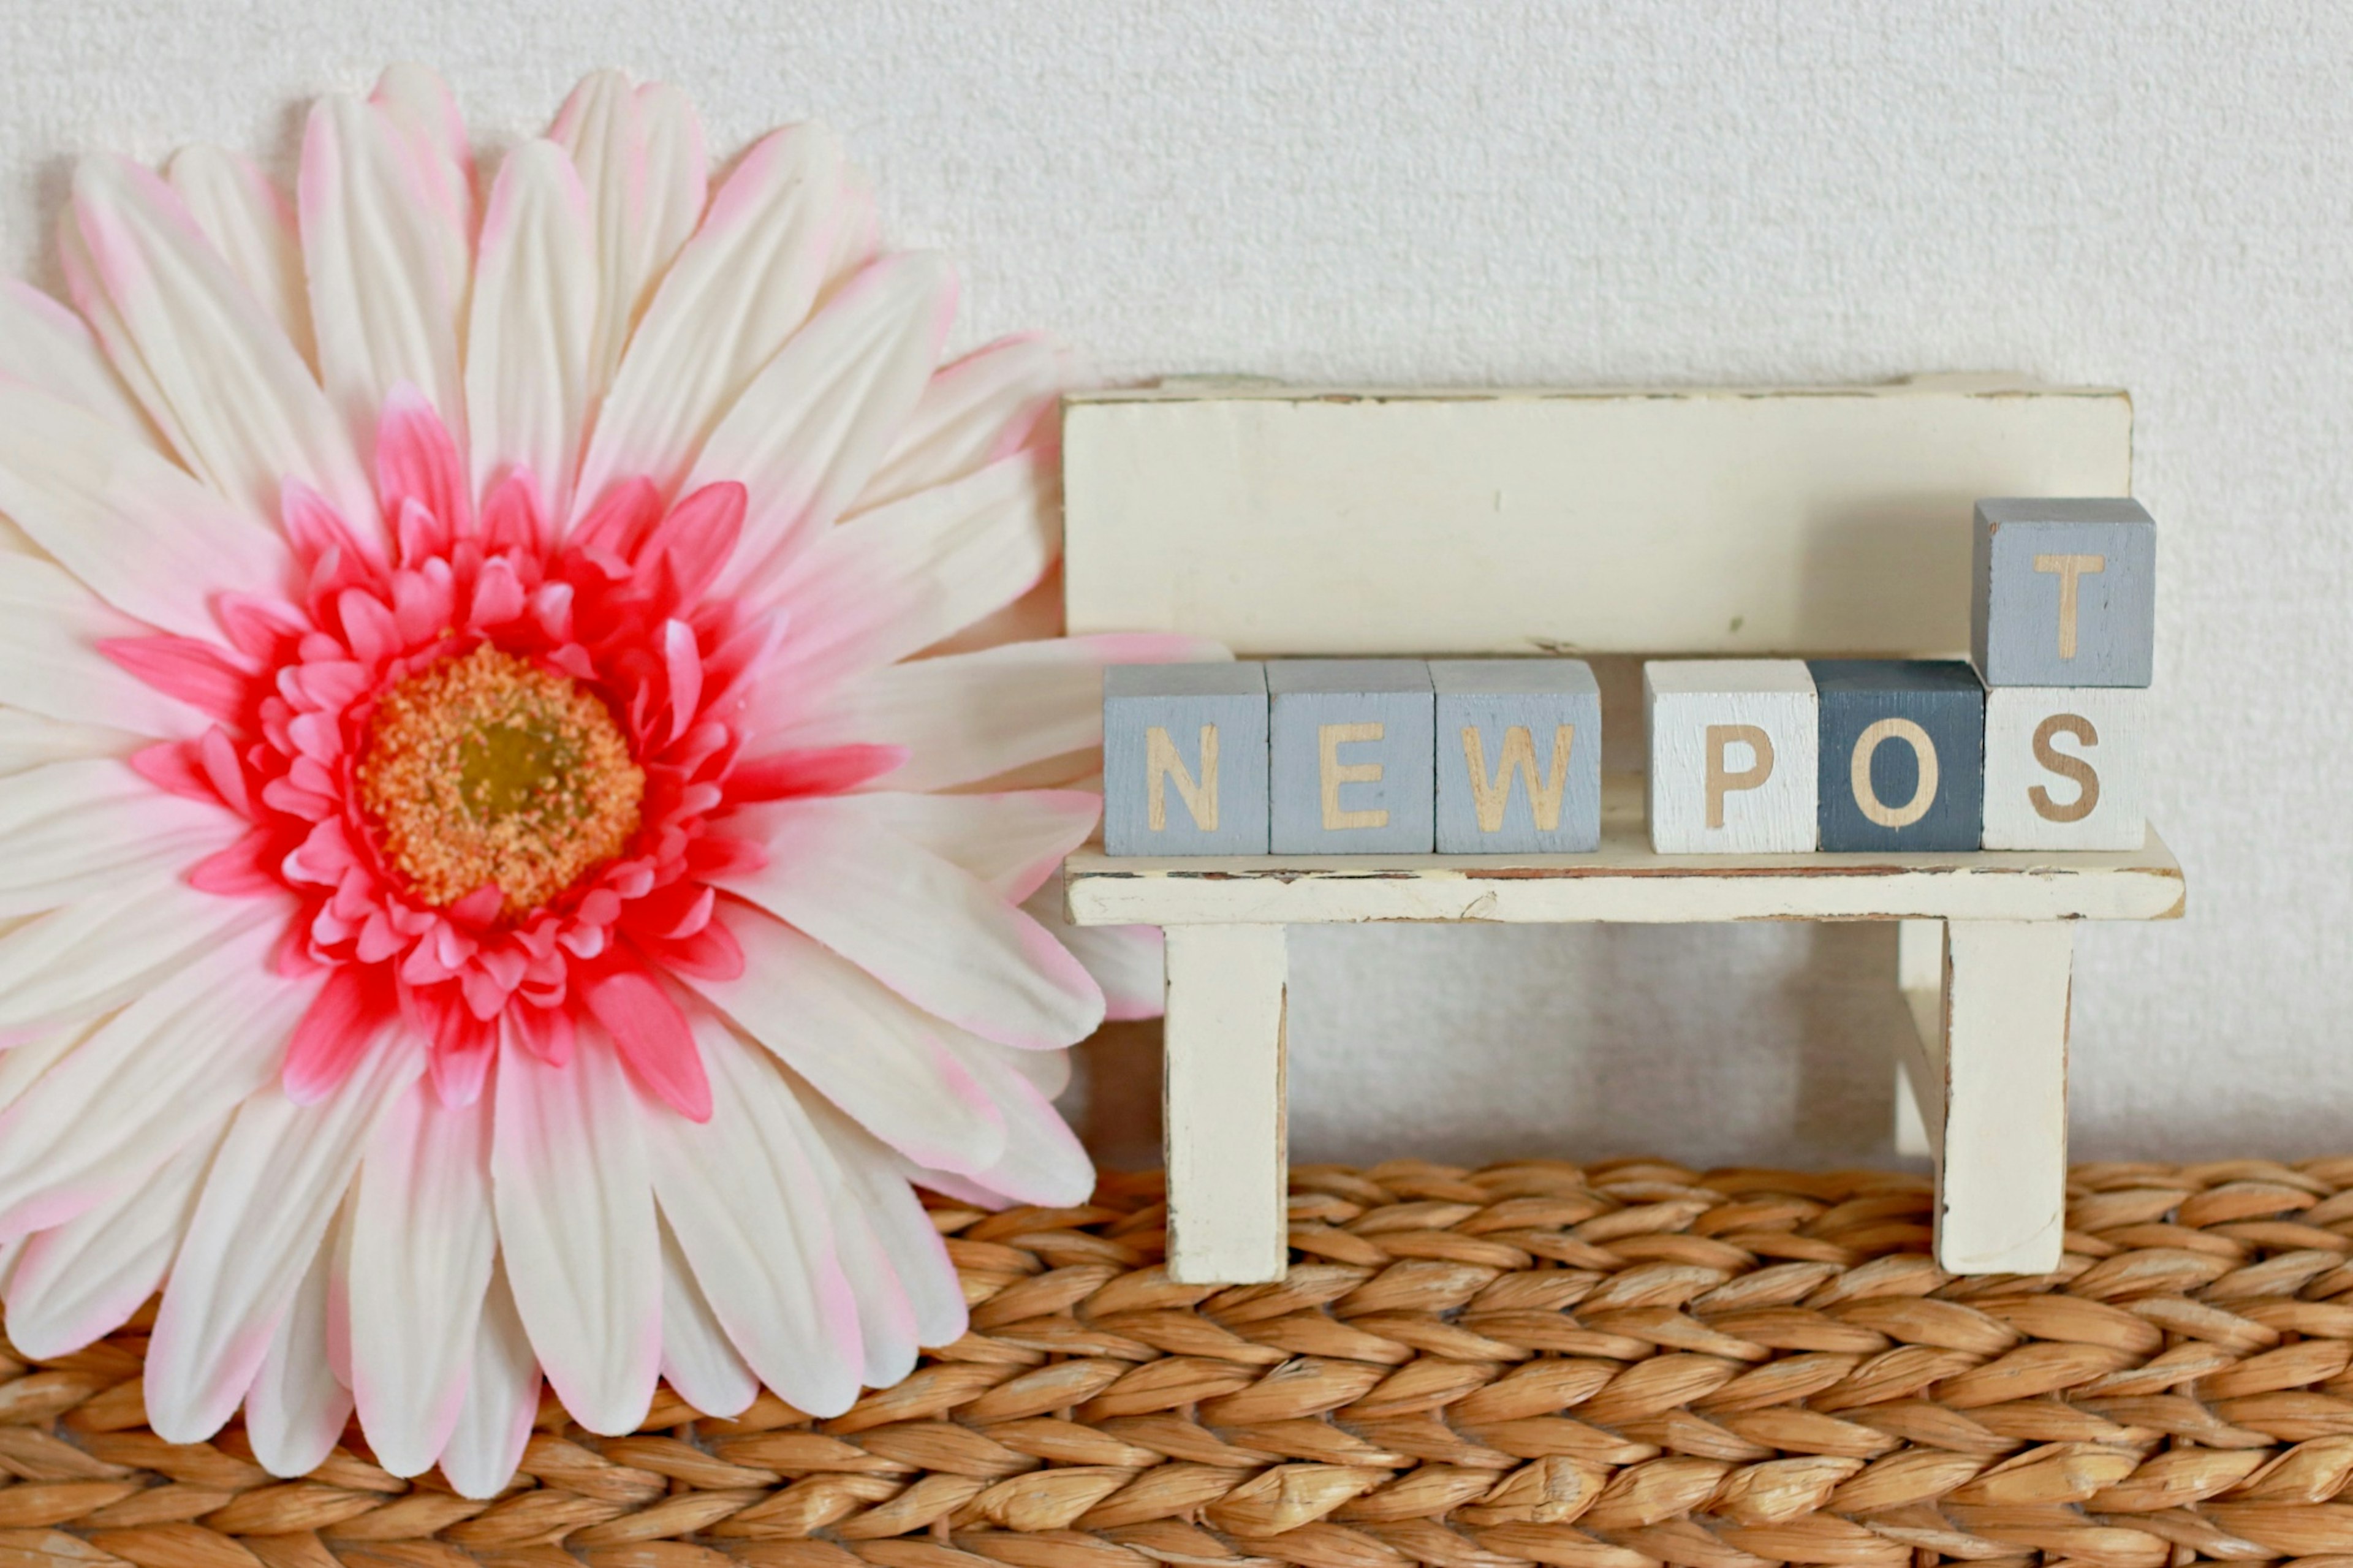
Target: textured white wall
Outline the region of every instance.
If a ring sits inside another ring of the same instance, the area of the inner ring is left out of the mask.
[[[2191,918],[2173,927],[2089,930],[2081,937],[2073,1076],[2077,1149],[2102,1157],[2353,1146],[2353,765],[2347,761],[2353,554],[2353,11],[2325,5],[1911,5],[1666,1],[1640,5],[1135,3],[414,0],[398,6],[190,0],[6,0],[0,7],[0,261],[51,279],[43,251],[74,152],[218,140],[289,165],[303,99],[409,57],[443,69],[476,123],[502,141],[538,128],[582,68],[609,63],[677,81],[702,102],[718,148],[810,113],[835,123],[878,180],[893,237],[948,248],[965,268],[967,336],[1044,326],[1086,349],[1106,378],[1238,369],[1302,378],[1444,383],[1870,379],[1915,370],[2002,368],[2130,386],[2138,401],[2139,490],[2164,525],[2155,816],[2191,871]],[[1694,1160],[1853,1161],[1883,1152],[1893,942],[1884,929],[1312,931],[1296,940],[1293,1143],[1303,1158],[1647,1149]]]

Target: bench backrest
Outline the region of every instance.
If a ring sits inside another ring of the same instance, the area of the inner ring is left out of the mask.
[[[1066,597],[1070,631],[1177,631],[1222,639],[1242,655],[1631,653],[1923,655],[1960,652],[1968,647],[1972,502],[1994,495],[2117,496],[2130,493],[2131,402],[2121,390],[2046,386],[2011,377],[1937,376],[1870,387],[1763,390],[1364,392],[1211,381],[1075,395],[1065,404]]]

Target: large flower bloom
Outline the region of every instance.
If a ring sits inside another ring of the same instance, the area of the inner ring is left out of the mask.
[[[877,249],[870,200],[821,131],[796,126],[759,141],[709,190],[698,122],[675,92],[595,77],[479,191],[462,126],[438,80],[396,69],[369,99],[326,100],[311,115],[290,209],[246,161],[196,148],[159,174],[111,157],[81,165],[61,230],[73,310],[15,283],[0,296],[0,1258],[10,1341],[32,1357],[60,1355],[116,1327],[164,1286],[145,1374],[148,1418],[167,1439],[205,1438],[242,1407],[257,1456],[280,1474],[310,1469],[356,1416],[379,1462],[487,1494],[512,1475],[545,1376],[577,1421],[613,1433],[642,1420],[659,1374],[708,1412],[741,1410],[763,1384],[810,1413],[833,1413],[964,1328],[957,1282],[911,1183],[987,1202],[1076,1202],[1090,1187],[1088,1161],[1051,1108],[1070,1046],[1104,1016],[1152,1010],[1157,960],[1142,939],[1052,931],[1039,891],[1100,805],[1066,783],[1088,771],[1101,663],[1207,655],[1173,638],[1011,639],[1051,626],[1056,353],[1025,338],[939,366],[954,289],[936,258]]]

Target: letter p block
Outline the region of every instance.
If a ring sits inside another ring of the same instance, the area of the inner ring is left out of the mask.
[[[1816,688],[1806,664],[1799,659],[1651,660],[1644,668],[1650,766],[1648,801],[1651,845],[1658,853],[1807,853],[1817,847],[1819,715]]]
[[[1108,667],[1103,677],[1104,849],[1113,856],[1264,855],[1269,844],[1268,700],[1263,667],[1254,662]]]

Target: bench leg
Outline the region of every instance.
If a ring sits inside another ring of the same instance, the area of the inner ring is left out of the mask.
[[[1286,928],[1280,925],[1196,925],[1167,928],[1164,1117],[1169,1237],[1166,1263],[1171,1279],[1183,1283],[1250,1283],[1281,1279],[1288,1266],[1284,1026],[1287,975]]]
[[[2061,1262],[2065,1210],[2066,1159],[2066,1055],[2072,964],[2072,924],[2064,921],[1951,921],[1944,929],[1936,1092],[1923,1097],[1936,1161],[1936,1251],[1940,1266],[1959,1274],[2048,1273]]]
[[[1945,922],[1940,920],[1908,920],[1898,922],[1898,990],[1912,1019],[1913,1035],[1896,1053],[1894,1143],[1898,1155],[1914,1158],[1933,1157],[1936,1145],[1929,1123],[1940,1113],[1942,1090],[1942,1003]]]

